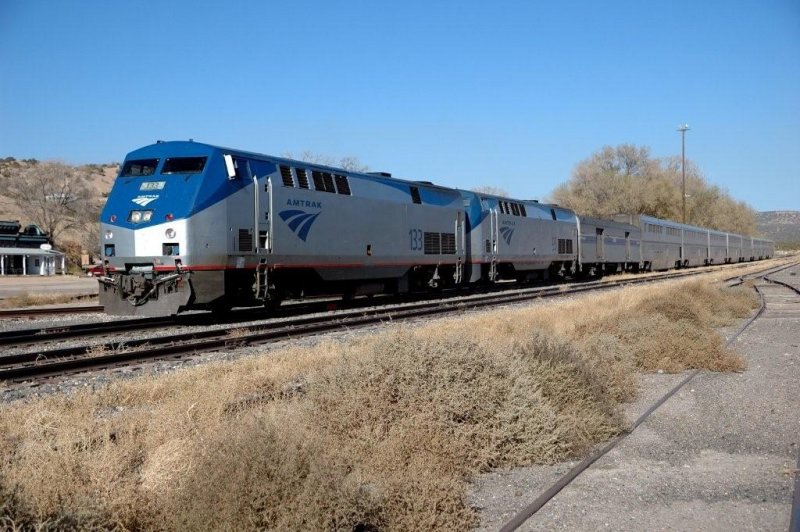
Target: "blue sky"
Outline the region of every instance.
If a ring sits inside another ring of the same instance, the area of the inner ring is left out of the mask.
[[[395,176],[469,188],[494,184],[521,198],[543,198],[569,177],[575,165],[606,145],[625,143],[650,146],[655,157],[680,154],[679,124],[688,123],[687,157],[696,162],[709,180],[759,210],[800,209],[800,4],[799,0],[653,1],[312,1],[82,1],[0,0],[0,157],[58,159],[73,163],[121,161],[127,152],[160,139],[189,139],[276,155],[309,150],[337,157],[354,154],[375,170],[391,171]]]

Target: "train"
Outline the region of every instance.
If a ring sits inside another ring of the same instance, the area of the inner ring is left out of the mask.
[[[385,172],[360,172],[189,141],[159,141],[127,154],[101,213],[100,232],[103,273],[98,277],[100,302],[111,315],[165,316],[193,310],[226,311],[234,307],[255,306],[274,308],[287,299],[322,295],[355,296],[400,293],[509,281],[526,282],[563,277],[594,277],[621,271],[643,271],[757,260],[773,257],[774,245],[771,241],[691,226],[642,215],[620,215],[608,220],[581,216],[561,206],[435,185],[431,182],[398,179]]]

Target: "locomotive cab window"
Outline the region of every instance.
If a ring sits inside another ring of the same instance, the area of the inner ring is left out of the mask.
[[[165,159],[161,174],[193,174],[202,172],[206,163],[207,157],[177,157]]]
[[[148,176],[154,174],[160,159],[145,159],[143,160],[133,160],[125,162],[125,163],[120,174],[121,177],[125,177]]]

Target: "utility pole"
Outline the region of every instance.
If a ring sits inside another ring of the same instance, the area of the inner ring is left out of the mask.
[[[685,163],[685,132],[690,130],[689,125],[685,124],[681,126],[676,130],[681,132],[682,140],[682,209],[682,213],[683,223],[686,224],[686,196]]]

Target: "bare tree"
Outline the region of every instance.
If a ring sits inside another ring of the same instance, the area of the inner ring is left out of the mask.
[[[358,157],[352,156],[346,156],[341,158],[340,158],[338,166],[345,170],[356,172],[364,173],[370,170],[369,166],[362,164]]]
[[[365,172],[369,171],[369,167],[361,162],[357,156],[347,156],[341,157],[338,161],[333,157],[308,150],[304,150],[298,157],[294,157],[292,152],[284,152],[283,157],[326,166],[337,167],[354,172]]]
[[[486,194],[490,195],[507,197],[509,196],[508,192],[504,189],[499,187],[488,185],[484,185],[473,188],[472,191],[481,194]]]
[[[595,216],[607,216],[618,213],[646,214],[665,219],[681,220],[681,188],[682,176],[679,157],[659,159],[651,156],[649,148],[624,144],[616,147],[606,146],[577,165],[570,180],[555,189],[553,193],[554,200],[560,204],[571,208],[580,214]],[[707,182],[695,163],[687,160],[686,174],[687,220],[690,224],[749,235],[755,233],[755,212],[744,203],[735,201],[726,191]]]
[[[87,176],[83,175],[84,171],[68,165],[56,162],[43,162],[13,171],[2,177],[2,183],[5,193],[25,217],[49,234],[54,243],[58,243],[60,237],[64,231],[71,229],[83,229],[90,220],[97,224],[99,210],[92,198],[92,193],[85,183]]]

